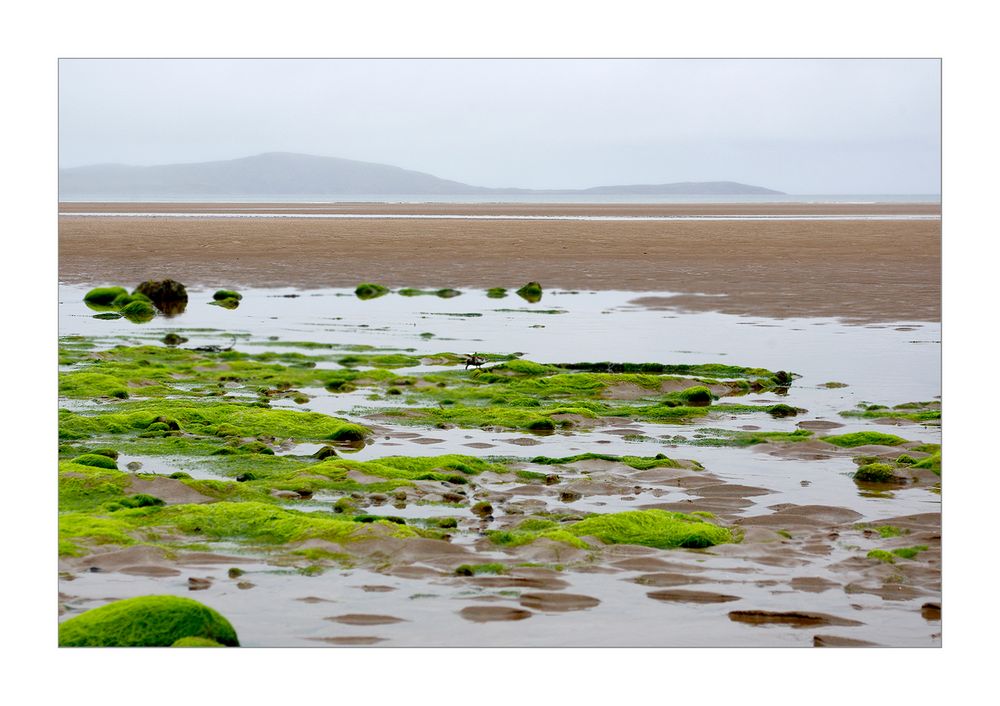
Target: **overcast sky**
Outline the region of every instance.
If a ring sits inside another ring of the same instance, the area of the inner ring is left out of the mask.
[[[65,167],[99,163],[154,164],[231,159],[271,151],[299,152],[390,164],[472,184],[491,187],[582,188],[599,185],[732,180],[799,194],[907,194],[940,192],[940,66],[938,60],[60,60],[60,164]]]

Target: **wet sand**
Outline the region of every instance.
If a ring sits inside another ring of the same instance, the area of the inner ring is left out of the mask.
[[[832,316],[862,322],[940,319],[941,221],[787,221],[617,222],[493,220],[489,221],[378,219],[158,219],[154,217],[64,217],[60,218],[59,277],[65,283],[137,283],[145,279],[170,277],[191,285],[337,287],[371,281],[390,286],[481,288],[496,286],[516,287],[534,279],[547,288],[679,292],[682,296],[641,301],[645,306],[775,317]],[[485,205],[435,204],[423,208],[473,213],[513,214],[546,208],[563,213],[618,215],[728,212],[825,213],[836,208],[912,214],[940,208],[929,204],[819,205],[786,204],[748,205]],[[337,207],[371,213],[377,208],[415,213],[417,205],[347,204]],[[209,208],[221,213],[219,205],[170,204],[169,209]],[[142,205],[104,204],[109,211],[138,210]],[[83,204],[63,204],[76,212]],[[153,204],[154,209],[167,210],[169,205]]]

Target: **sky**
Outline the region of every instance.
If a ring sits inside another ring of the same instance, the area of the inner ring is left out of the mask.
[[[940,192],[940,62],[935,59],[730,60],[610,59],[438,59],[382,60],[62,59],[59,63],[59,154],[62,168],[107,162],[144,165],[233,159],[266,152],[296,152],[389,164],[475,185],[493,187],[564,188],[691,181],[737,181],[796,194],[936,194]]]

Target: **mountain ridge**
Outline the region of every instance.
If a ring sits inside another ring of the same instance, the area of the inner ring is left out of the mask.
[[[668,194],[701,195],[766,194],[779,195],[785,192],[729,181],[693,182],[596,186],[584,189],[533,189],[514,187],[483,187],[440,178],[430,174],[389,165],[348,159],[284,152],[270,152],[230,160],[141,166],[113,163],[96,164],[59,169],[59,197],[78,195],[110,195],[121,196],[182,195],[253,196],[278,195],[439,195],[540,194],[649,195]]]

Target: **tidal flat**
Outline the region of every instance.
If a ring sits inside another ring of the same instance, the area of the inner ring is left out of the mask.
[[[677,291],[542,290],[536,301],[515,294],[524,281],[500,281],[476,290],[450,282],[420,283],[420,291],[233,287],[221,280],[211,287],[192,288],[184,312],[137,322],[83,302],[97,282],[60,286],[60,620],[116,600],[152,594],[194,598],[227,618],[243,646],[752,646],[862,644],[932,647],[941,641],[941,495],[940,324],[909,320],[849,325],[832,318],[772,318],[663,308]]]

